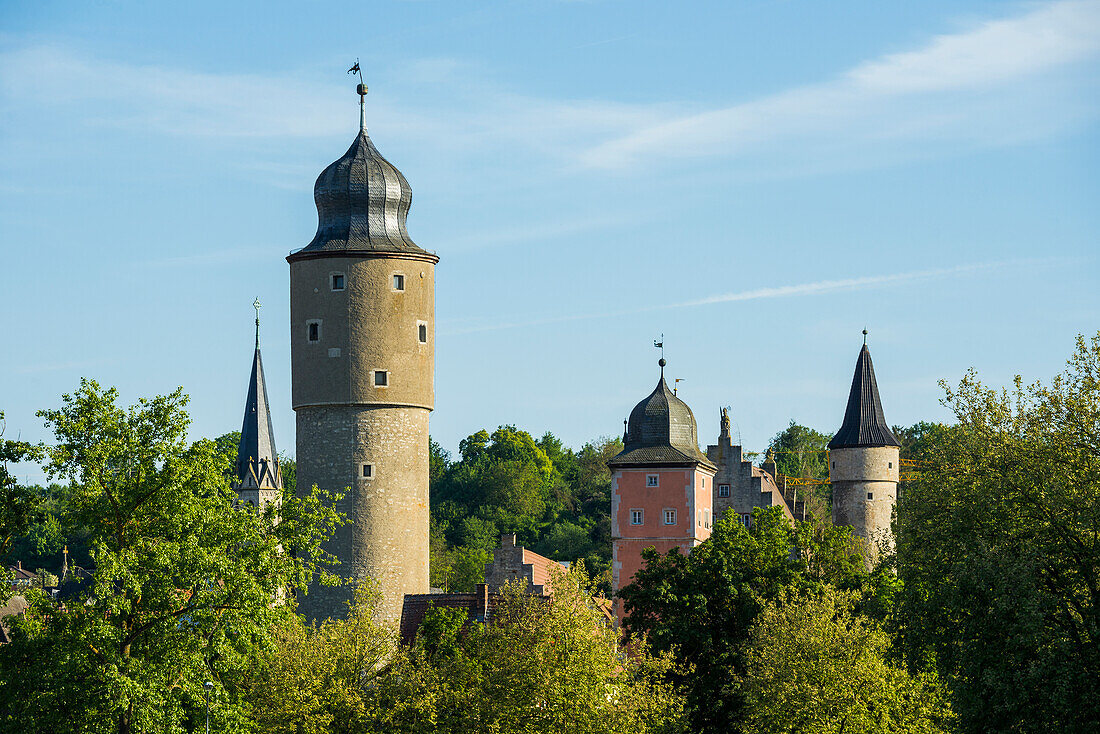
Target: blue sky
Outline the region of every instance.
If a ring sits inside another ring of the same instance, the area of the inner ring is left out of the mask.
[[[945,419],[937,379],[956,380],[971,366],[992,383],[1049,377],[1063,368],[1075,334],[1099,328],[1100,1],[1056,2],[522,2],[222,3],[7,1],[0,6],[0,301],[8,331],[0,349],[0,408],[7,413],[7,437],[48,438],[34,410],[52,407],[86,375],[119,388],[126,403],[183,386],[190,395],[194,437],[239,429],[251,356],[253,297],[264,302],[262,339],[278,444],[293,453],[294,420],[289,402],[288,252],[309,242],[316,227],[312,182],[355,136],[359,102],[345,69],[359,57],[369,86],[368,123],[375,144],[408,178],[415,194],[408,229],[419,245],[438,253],[436,406],[431,433],[449,449],[477,429],[510,422],[538,434],[550,429],[571,445],[622,431],[622,419],[658,378],[652,341],[664,333],[670,374],[699,420],[701,442],[714,441],[723,404],[747,448],[758,450],[792,419],[828,432],[839,425],[861,336],[867,327],[889,422]]]

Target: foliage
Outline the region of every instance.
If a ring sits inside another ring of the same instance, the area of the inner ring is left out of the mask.
[[[954,411],[958,425],[937,432],[919,480],[912,483],[898,514],[898,564],[903,587],[900,597],[900,620],[909,658],[916,667],[936,666],[949,685],[963,731],[1095,731],[1100,729],[1100,509],[1100,334],[1089,340],[1080,338],[1067,370],[1048,385],[1024,385],[1018,377],[1011,389],[996,390],[985,387],[971,370],[955,388],[945,387],[944,404]]]
[[[554,580],[555,596],[550,602],[528,595],[520,583],[506,586],[488,624],[469,623],[462,627],[463,616],[441,610],[427,618],[416,645],[399,656],[375,689],[378,731],[495,732],[683,732],[680,700],[662,675],[670,661],[645,655],[624,656],[618,647],[618,635],[592,603],[590,588],[582,564],[572,572]]]
[[[0,410],[0,557],[6,556],[16,539],[25,533],[31,525],[41,518],[41,497],[30,488],[21,486],[9,472],[7,466],[9,462],[18,462],[36,459],[40,453],[38,449],[24,442],[3,439],[3,427],[4,415]]]
[[[747,530],[736,515],[728,514],[715,523],[711,537],[685,557],[677,548],[663,555],[650,548],[642,553],[646,564],[619,594],[629,615],[623,624],[630,635],[646,638],[649,648],[657,654],[672,653],[683,665],[693,664],[695,669],[678,679],[684,685],[693,732],[726,732],[745,715],[745,695],[741,683],[746,673],[744,651],[753,624],[766,603],[788,592],[800,594],[820,590],[825,584],[874,596],[859,545],[851,541],[850,529],[812,520],[790,524],[776,507],[754,509],[751,529]]]
[[[306,626],[296,618],[284,618],[271,628],[272,644],[259,655],[254,668],[244,677],[242,695],[259,731],[275,734],[348,734],[363,731],[372,716],[366,693],[380,667],[392,658],[396,650],[396,641],[392,632],[374,622],[374,607],[378,596],[373,588],[365,586],[358,589],[346,619],[325,621],[318,626]]]
[[[951,716],[942,691],[930,680],[911,676],[904,668],[887,661],[891,642],[877,624],[854,612],[860,598],[856,592],[838,592],[828,584],[810,595],[800,596],[786,590],[758,613],[745,654],[745,731],[754,734],[782,734],[800,732],[831,734],[845,732],[928,734],[943,731]]]
[[[788,426],[774,436],[769,444],[769,450],[774,452],[777,470],[786,476],[805,478],[818,478],[828,476],[825,451],[831,436],[799,424],[791,420]]]
[[[245,712],[232,695],[232,680],[266,638],[266,630],[290,614],[289,606],[277,602],[289,592],[304,588],[313,571],[310,561],[340,518],[329,506],[333,500],[319,493],[284,504],[278,524],[271,508],[263,515],[235,509],[225,473],[227,467],[211,440],[186,443],[186,398],[180,390],[125,408],[117,406],[117,392],[84,379],[76,393],[64,396],[61,408],[38,413],[55,432],[56,445],[45,447],[47,475],[70,484],[67,510],[73,523],[87,528],[95,578],[75,590],[60,613],[50,601],[41,597],[13,628],[13,642],[0,648],[0,730],[25,732],[182,731],[193,726],[203,705],[202,681],[214,681],[221,729],[240,721]]]
[[[777,472],[789,477],[804,478],[824,478],[829,476],[826,449],[832,434],[824,434],[791,420],[788,426],[774,436],[769,444],[769,451],[774,459]],[[808,512],[820,518],[829,518],[832,498],[831,484],[825,483],[811,486],[809,490],[799,490],[799,497],[805,500]]]
[[[461,460],[455,462],[434,440],[429,443],[433,534],[431,583],[448,590],[468,590],[482,577],[483,565],[491,560],[490,550],[499,546],[501,533],[515,532],[520,543],[552,558],[571,561],[582,559],[592,569],[605,593],[610,593],[610,475],[605,462],[623,446],[617,438],[588,443],[575,453],[549,432],[537,439],[513,426],[502,426],[492,433],[481,430],[460,441]]]

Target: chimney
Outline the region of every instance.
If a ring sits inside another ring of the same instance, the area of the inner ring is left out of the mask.
[[[502,535],[501,547],[504,548],[515,547],[516,545],[517,535],[514,533],[508,533]]]

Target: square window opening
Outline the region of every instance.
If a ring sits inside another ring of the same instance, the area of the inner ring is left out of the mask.
[[[334,273],[331,277],[331,291],[341,291],[345,290],[345,275],[342,273]]]
[[[892,462],[888,462],[888,468],[891,468],[892,470]]]
[[[676,510],[664,510],[664,525],[676,525]]]
[[[405,276],[402,274],[393,274],[393,291],[405,291]]]
[[[388,387],[388,371],[376,370],[374,373],[374,385],[377,387]]]
[[[366,463],[362,465],[362,477],[366,479],[372,479],[374,475],[373,470],[373,464]]]
[[[644,511],[641,509],[631,509],[631,525],[642,525],[644,520]]]
[[[647,475],[646,484],[647,487],[655,487],[659,486],[659,475]]]
[[[718,496],[722,498],[728,498],[730,495],[730,486],[727,484],[720,484],[718,490]]]
[[[867,495],[867,500],[873,500],[873,494],[872,492],[868,492]]]

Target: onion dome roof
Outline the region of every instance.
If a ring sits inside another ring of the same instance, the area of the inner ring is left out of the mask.
[[[663,375],[664,360],[661,359],[662,374],[654,391],[634,407],[628,420],[624,443],[624,450],[610,460],[608,465],[628,465],[633,464],[666,465],[701,464],[713,466],[709,459],[698,449],[697,424],[691,409],[669,389]]]
[[[287,257],[289,261],[321,255],[392,253],[419,256],[439,260],[435,255],[417,246],[408,235],[406,221],[412,198],[411,188],[402,173],[379,153],[363,126],[345,154],[324,169],[315,183],[314,194],[319,220],[316,235],[308,245]]]
[[[861,447],[901,446],[886,422],[868,347],[864,344],[857,360],[849,397],[842,425],[827,446],[831,449]]]

